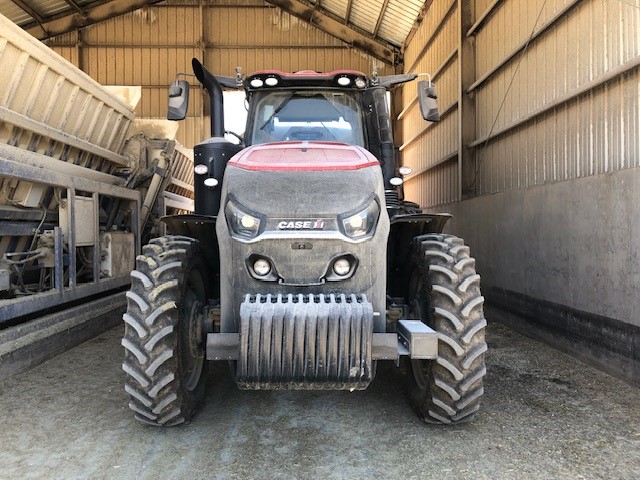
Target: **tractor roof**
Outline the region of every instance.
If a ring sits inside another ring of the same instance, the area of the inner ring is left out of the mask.
[[[249,77],[250,78],[257,76],[268,75],[266,76],[273,75],[283,78],[298,79],[302,77],[310,78],[311,77],[323,79],[332,78],[336,76],[353,75],[364,77],[367,75],[359,71],[351,70],[335,70],[325,73],[312,70],[301,70],[296,72],[290,73],[277,70],[263,70],[252,73]]]
[[[304,70],[292,73],[289,73],[276,70],[265,70],[252,73],[245,79],[245,88],[253,91],[262,89],[275,88],[279,89],[289,87],[312,87],[333,88],[362,89],[369,85],[369,80],[364,73],[352,70],[336,70],[326,73],[317,72],[312,70]]]
[[[360,90],[374,86],[390,89],[398,85],[415,79],[418,75],[414,74],[393,75],[380,77],[367,77],[363,72],[352,70],[336,70],[325,73],[318,72],[311,70],[304,70],[292,73],[283,72],[278,70],[265,70],[252,73],[244,81],[245,90],[252,91],[298,87],[307,88],[334,88],[352,90]]]

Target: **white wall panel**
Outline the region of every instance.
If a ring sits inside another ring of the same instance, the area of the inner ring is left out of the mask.
[[[476,114],[474,135],[476,139],[475,156],[465,160],[475,172],[472,195],[495,193],[616,171],[620,169],[640,166],[638,143],[638,126],[640,122],[640,106],[638,62],[640,55],[640,9],[628,2],[604,0],[555,0],[524,2],[513,0],[476,0],[475,5],[476,20],[492,8],[482,23],[475,28],[475,75],[477,80],[473,87]],[[464,33],[459,31],[458,3],[447,0],[435,0],[428,11],[426,18],[406,48],[405,69],[412,72],[434,71],[443,59],[457,48],[460,36]],[[412,139],[422,127],[415,102],[415,85],[409,84],[403,88],[402,145],[409,141],[425,146],[406,146],[408,161],[418,165],[427,165],[442,142],[442,127],[431,128],[417,139]],[[440,108],[444,110],[459,94],[459,79],[450,75],[457,60],[437,78]],[[455,191],[443,198],[456,199]],[[425,172],[424,181],[429,177],[437,172]],[[450,135],[458,135],[458,130],[450,129]],[[413,179],[414,184],[420,184],[424,179]],[[459,141],[457,136],[451,136],[453,144]],[[521,47],[531,38],[526,50]]]
[[[458,43],[457,28],[459,21],[456,0],[434,0],[423,22],[415,33],[405,52],[405,70],[411,73],[430,73],[437,87],[439,105],[443,115],[441,122],[429,124],[422,119],[416,99],[417,91],[417,82],[411,82],[402,87],[402,114],[397,121],[400,125],[397,130],[402,132],[401,146],[404,164],[410,166],[414,172],[407,179],[405,191],[407,199],[414,200],[426,207],[454,201],[458,198],[458,170],[456,153],[458,149],[458,119],[457,104],[459,93],[459,74],[457,54]]]
[[[542,324],[560,338],[564,330],[567,347],[615,363],[623,376],[637,378],[637,344],[640,333],[637,293],[640,287],[637,234],[640,224],[640,86],[640,4],[633,0],[476,0],[469,3],[453,2],[456,12],[467,5],[476,17],[471,18],[472,49],[459,49],[455,60],[438,78],[441,110],[454,97],[462,106],[416,138],[422,123],[412,103],[415,93],[411,86],[403,87],[401,126],[404,161],[415,169],[406,184],[407,197],[417,200],[430,211],[448,211],[456,215],[448,231],[465,237],[477,261],[486,299],[516,315],[524,314],[527,325]],[[405,70],[415,72],[432,68],[445,53],[440,47],[450,38],[449,46],[468,43],[457,16],[455,22],[439,23],[452,1],[435,0],[406,50]],[[456,66],[468,65],[474,78],[463,90],[460,83],[469,81]],[[437,157],[458,150],[461,158],[438,164]],[[459,115],[471,119],[460,132],[461,121],[450,121]],[[460,138],[472,139],[460,146]]]
[[[640,77],[637,68],[588,90],[582,95],[537,116],[526,124],[492,140],[487,147],[478,149],[479,171],[478,194],[492,193],[609,172],[640,165],[639,154],[632,151],[636,144],[639,106],[638,84]],[[559,19],[548,31],[533,40],[524,55],[519,54],[477,88],[477,135],[481,138],[537,113],[592,82],[596,82],[610,71],[638,60],[639,52],[640,11],[629,4],[616,1],[593,0],[580,2]],[[514,48],[529,37],[542,2],[522,2],[506,1],[477,34],[478,76],[491,70]],[[536,30],[573,2],[567,1],[548,2],[542,13]],[[517,164],[524,168],[506,168],[515,162],[507,156],[513,152],[521,152]],[[526,18],[521,29],[513,26],[515,18]]]

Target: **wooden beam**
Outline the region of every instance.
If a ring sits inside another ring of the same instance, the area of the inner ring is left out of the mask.
[[[350,45],[380,60],[389,65],[393,65],[396,59],[396,53],[395,49],[372,39],[360,33],[323,13],[316,11],[313,7],[298,0],[266,0],[267,2],[279,7],[284,11],[303,20],[313,26]]]
[[[468,37],[467,33],[475,21],[476,0],[458,2],[459,8],[457,35],[458,34],[458,126],[458,178],[459,182],[458,189],[458,201],[476,197],[477,185],[476,179],[478,159],[474,150],[469,144],[476,138],[476,108],[475,95],[468,92],[468,88],[474,82],[476,59],[475,42],[473,37]]]
[[[348,0],[345,16],[344,23],[345,25],[349,23],[349,20],[351,12],[353,1],[354,0]]]
[[[75,13],[63,16],[54,20],[44,20],[41,25],[26,29],[27,32],[40,40],[42,40],[66,33],[131,12],[148,5],[160,2],[161,0],[114,0],[109,2],[88,8],[82,13]]]
[[[373,34],[374,38],[377,37],[378,32],[382,22],[384,15],[386,12],[389,2],[389,0],[385,0],[382,6]]]

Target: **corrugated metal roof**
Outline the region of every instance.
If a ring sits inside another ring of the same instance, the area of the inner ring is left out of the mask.
[[[30,6],[44,18],[52,16],[71,9],[71,6],[66,1],[62,0],[27,0],[29,1],[22,0]]]
[[[350,21],[352,24],[370,33],[373,33],[379,16],[382,10],[384,0],[354,0],[352,6]]]
[[[311,0],[310,3],[342,20],[347,25],[368,33],[378,39],[399,47],[403,45],[422,9],[426,2],[422,0]]]
[[[41,20],[45,20],[56,15],[66,12],[73,13],[78,12],[66,0],[24,0],[15,3],[10,0],[0,0],[0,13],[8,18],[19,26],[23,26],[38,21],[33,15],[37,15]],[[85,3],[96,3],[79,0],[74,3],[79,5]],[[26,6],[23,9],[22,5]]]
[[[0,0],[0,13],[8,18],[13,22],[20,25],[34,21],[30,15],[20,8],[10,0]]]
[[[32,12],[44,21],[66,14],[74,14],[79,12],[73,5],[77,5],[81,10],[85,7],[106,3],[108,2],[103,0],[23,0],[14,2],[11,0],[0,0],[0,13],[8,18],[13,22],[20,26],[30,25],[38,21],[32,14]]]
[[[425,0],[307,0],[307,3],[343,22],[346,26],[367,34],[375,39],[399,47],[403,45],[425,3]],[[81,8],[109,2],[92,0],[23,0],[14,2],[10,0],[0,0],[0,12],[15,23],[21,26],[31,25],[40,20],[45,21],[54,16],[77,13],[74,4]],[[179,0],[166,2],[170,4],[190,4],[190,1]],[[207,5],[216,5],[224,2],[213,0],[208,0]],[[225,0],[224,4],[233,6],[236,2]],[[21,9],[20,5],[27,7]]]
[[[321,5],[324,9],[340,18],[345,19],[347,13],[348,1],[344,0],[321,0]]]
[[[396,45],[402,45],[405,41],[413,26],[425,3],[423,0],[390,0],[381,21],[378,33],[379,37]]]

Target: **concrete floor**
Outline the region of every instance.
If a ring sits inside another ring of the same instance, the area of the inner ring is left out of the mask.
[[[576,360],[494,323],[488,329],[487,375],[483,408],[472,424],[452,428],[423,425],[405,402],[403,376],[394,366],[383,364],[374,383],[365,392],[238,392],[222,364],[212,369],[210,394],[203,409],[190,425],[165,430],[146,426],[133,421],[122,386],[120,326],[25,373],[0,382],[0,478],[191,479],[387,478],[518,479],[640,479],[640,391]]]

